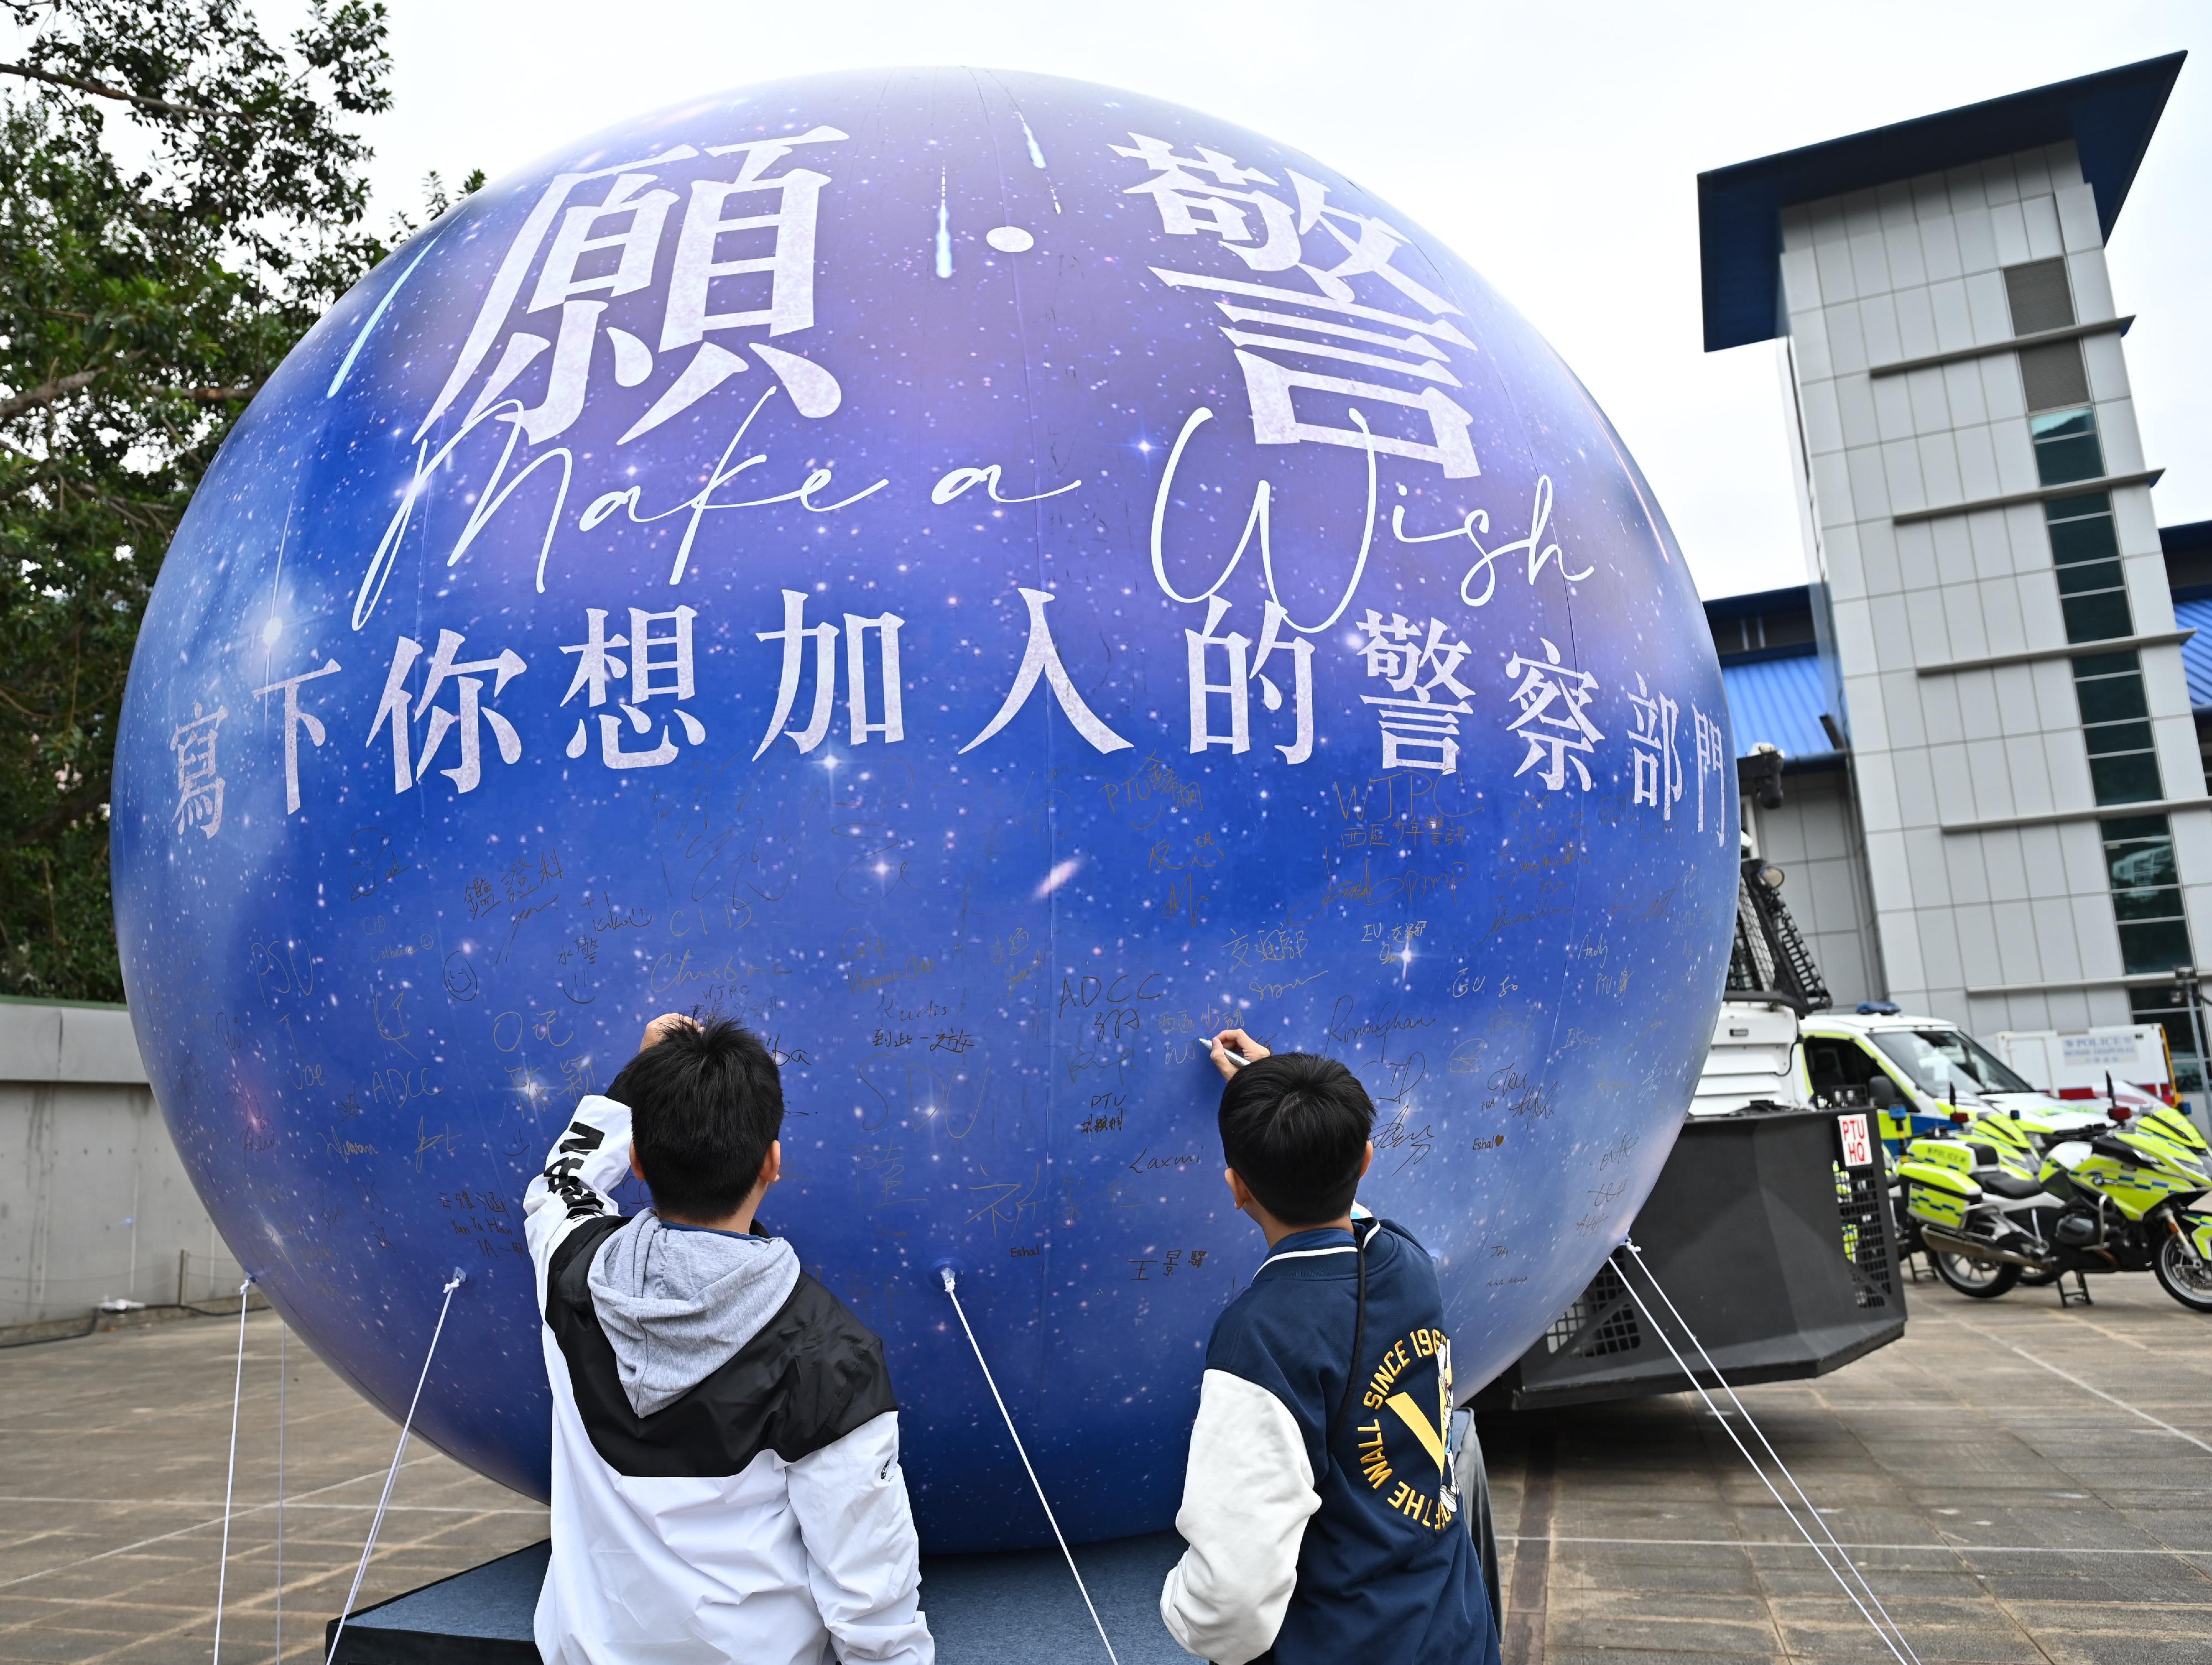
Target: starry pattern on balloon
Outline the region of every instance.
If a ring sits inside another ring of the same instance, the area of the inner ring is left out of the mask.
[[[127,699],[112,812],[118,936],[142,1049],[188,1170],[232,1249],[306,1340],[379,1405],[404,1412],[447,1279],[465,1267],[415,1425],[438,1446],[526,1492],[545,1488],[548,1413],[539,1322],[515,1208],[584,1096],[605,1090],[657,1012],[716,1009],[756,1027],[783,1066],[786,1173],[763,1217],[887,1344],[923,1541],[940,1552],[1048,1542],[1024,1474],[930,1267],[945,1257],[1063,1522],[1088,1540],[1169,1525],[1207,1333],[1263,1249],[1223,1187],[1205,1035],[1225,1025],[1345,1059],[1377,1099],[1376,1162],[1361,1196],[1437,1257],[1459,1387],[1472,1393],[1579,1292],[1656,1176],[1710,1038],[1734,914],[1737,808],[1725,700],[1698,599],[1649,486],[1580,383],[1510,306],[1419,225],[1316,160],[1199,112],[1072,81],[945,70],[830,76],[741,90],[622,124],[470,197],[393,253],[302,341],[237,426],[184,520],[151,602]]]

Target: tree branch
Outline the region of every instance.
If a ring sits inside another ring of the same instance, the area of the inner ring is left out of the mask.
[[[12,831],[11,842],[18,846],[43,844],[71,824],[97,811],[100,805],[108,800],[112,789],[111,779],[106,771],[96,778],[81,782],[27,825]]]
[[[135,94],[126,89],[76,77],[27,64],[0,63],[0,73],[11,74],[172,115],[221,118],[226,112],[205,106],[184,105]]]
[[[88,386],[104,374],[104,368],[95,368],[49,380],[22,393],[0,399],[0,422],[9,421],[29,410],[46,406]],[[258,392],[261,384],[229,387],[207,386],[176,390],[182,398],[197,404],[208,405],[249,400]],[[140,355],[135,350],[122,355],[126,361]]]
[[[68,394],[88,386],[104,372],[101,368],[95,368],[50,380],[22,393],[0,399],[0,422],[10,420],[28,411],[52,404]]]

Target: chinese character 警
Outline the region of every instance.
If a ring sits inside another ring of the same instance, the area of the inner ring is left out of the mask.
[[[419,783],[434,762],[447,734],[458,727],[459,757],[454,766],[441,770],[462,793],[474,790],[481,781],[482,725],[491,726],[500,757],[513,765],[522,755],[519,733],[506,718],[483,703],[483,672],[494,673],[491,697],[495,701],[508,682],[527,666],[510,647],[494,659],[461,661],[457,658],[465,638],[459,633],[441,629],[420,697],[410,703],[406,684],[422,648],[412,638],[399,636],[382,696],[367,739],[371,745],[387,726],[392,747],[395,793],[402,793]],[[450,679],[458,689],[458,711],[434,706],[433,702]],[[411,723],[430,716],[418,761],[412,755]]]
[[[1547,765],[1540,775],[1548,790],[1558,791],[1566,783],[1566,770],[1571,765],[1583,791],[1591,789],[1591,777],[1581,759],[1594,752],[1594,742],[1605,737],[1589,720],[1586,709],[1596,690],[1595,678],[1588,673],[1563,666],[1555,644],[1540,637],[1546,656],[1541,661],[1515,653],[1506,667],[1507,677],[1521,678],[1510,696],[1520,712],[1507,728],[1521,734],[1529,748],[1515,775],[1525,773],[1540,761]]]
[[[1272,176],[1202,146],[1195,157],[1182,156],[1165,141],[1132,132],[1133,146],[1110,149],[1149,168],[1153,177],[1126,189],[1124,194],[1152,197],[1167,236],[1211,236],[1254,272],[1299,272],[1316,292],[1154,268],[1167,284],[1234,296],[1217,302],[1245,381],[1257,443],[1321,442],[1428,461],[1455,479],[1480,473],[1468,435],[1472,418],[1442,389],[1462,386],[1440,343],[1471,350],[1472,343],[1446,316],[1462,310],[1392,264],[1410,240],[1382,219],[1328,204],[1327,185],[1292,170],[1286,173],[1295,203],[1255,186],[1276,185]],[[1392,405],[1419,414],[1429,430],[1427,441],[1376,431],[1348,400]],[[1350,279],[1371,277],[1395,293],[1370,296],[1389,306],[1363,304]],[[1385,374],[1417,385],[1411,388],[1328,372],[1333,366]],[[1304,259],[1304,239],[1317,234],[1329,244],[1319,264]],[[1319,361],[1322,368],[1293,368],[1281,359]],[[1293,402],[1302,393],[1315,408],[1302,414]],[[1425,317],[1395,310],[1408,301]]]
[[[777,737],[787,734],[802,755],[811,753],[824,738],[830,726],[836,683],[838,626],[826,623],[809,626],[805,623],[805,592],[784,590],[784,626],[779,630],[756,632],[758,641],[783,642],[776,706],[754,757],[763,756]],[[899,635],[904,619],[888,611],[872,619],[844,613],[849,741],[857,746],[876,734],[890,744],[904,740]],[[787,729],[806,665],[806,645],[813,643],[814,700],[806,728]],[[870,631],[876,638],[876,707],[883,712],[881,721],[871,718],[866,641]]]
[[[1627,738],[1634,750],[1632,803],[1658,808],[1662,821],[1671,821],[1672,805],[1680,800],[1684,792],[1683,769],[1677,748],[1678,705],[1663,695],[1652,695],[1641,672],[1637,674],[1637,693],[1627,696],[1633,714],[1632,730]]]
[[[562,647],[561,651],[579,656],[576,669],[561,705],[586,692],[587,708],[605,704],[611,686],[629,682],[629,698],[615,697],[621,716],[602,712],[597,716],[600,761],[609,769],[623,769],[664,765],[677,757],[678,748],[664,722],[656,744],[628,750],[623,744],[623,721],[640,737],[653,733],[653,722],[642,708],[656,696],[680,702],[696,697],[692,641],[693,608],[682,606],[667,612],[650,613],[634,607],[629,610],[629,635],[605,635],[606,609],[586,609],[587,641]],[[672,710],[690,744],[700,744],[706,738],[704,724],[678,704]],[[586,719],[580,714],[565,752],[573,759],[584,756],[590,745]],[[614,654],[618,647],[629,650],[628,662]]]
[[[1383,743],[1383,768],[1414,768],[1447,774],[1457,771],[1459,717],[1472,714],[1471,690],[1457,679],[1456,671],[1473,650],[1463,641],[1451,641],[1446,625],[1432,617],[1425,628],[1395,612],[1387,622],[1372,608],[1357,623],[1365,641],[1358,647],[1370,679],[1382,678],[1395,692],[1388,696],[1362,695],[1363,702],[1376,708]]]

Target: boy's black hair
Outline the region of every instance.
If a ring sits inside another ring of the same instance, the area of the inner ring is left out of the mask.
[[[634,1058],[611,1083],[607,1095],[631,1109],[635,1152],[658,1211],[695,1218],[723,1218],[735,1212],[755,1187],[772,1143],[779,1139],[784,1109],[778,1065],[759,1037],[727,1018],[707,1017],[693,1026],[675,1030]]]
[[[1218,1119],[1224,1158],[1264,1207],[1287,1226],[1305,1226],[1341,1218],[1352,1204],[1375,1116],[1373,1103],[1358,1079],[1340,1062],[1310,1054],[1276,1053],[1240,1067],[1224,1085]]]

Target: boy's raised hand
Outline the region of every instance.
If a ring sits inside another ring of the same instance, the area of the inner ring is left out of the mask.
[[[1224,1079],[1229,1079],[1243,1065],[1270,1055],[1269,1048],[1252,1038],[1243,1030],[1232,1028],[1222,1030],[1212,1038],[1209,1056]]]
[[[659,1015],[649,1022],[645,1030],[639,1050],[647,1049],[678,1030],[696,1027],[696,1020],[686,1013],[667,1012]]]

